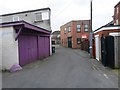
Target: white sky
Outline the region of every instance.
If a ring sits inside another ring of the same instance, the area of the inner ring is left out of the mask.
[[[53,31],[60,30],[60,26],[72,20],[83,20],[90,19],[90,0],[0,0],[0,14],[2,14],[18,12],[22,11],[31,10],[43,8],[50,7],[51,9],[51,23],[52,29]],[[93,0],[93,30],[94,30],[111,21],[112,21],[112,17],[114,13],[114,6],[120,1],[118,0]]]

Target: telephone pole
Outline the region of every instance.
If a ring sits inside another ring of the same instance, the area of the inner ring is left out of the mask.
[[[90,56],[92,59],[93,55],[93,46],[92,48],[93,44],[93,39],[92,41],[93,37],[92,26],[92,0],[90,2],[90,23],[91,27],[90,30],[91,28],[90,37],[90,48],[89,46],[90,52]]]

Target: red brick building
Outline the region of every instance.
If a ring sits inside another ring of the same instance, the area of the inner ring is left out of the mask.
[[[118,3],[114,8],[114,16],[113,17],[114,21],[114,25],[120,25],[120,2],[118,2]]]
[[[61,45],[65,47],[72,48],[81,48],[82,42],[86,41],[85,40],[89,41],[89,33],[91,32],[90,27],[90,20],[77,20],[75,21],[71,21],[65,24],[60,27],[61,41]]]
[[[59,31],[54,31],[51,36],[52,42],[52,44],[56,44],[54,45],[59,44],[60,44],[60,31],[58,30]]]

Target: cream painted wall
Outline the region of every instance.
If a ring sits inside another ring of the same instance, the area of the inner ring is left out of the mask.
[[[5,69],[10,69],[11,66],[15,64],[19,64],[18,53],[18,41],[15,41],[15,35],[16,37],[15,30],[14,31],[13,27],[2,27],[2,67],[3,71]]]

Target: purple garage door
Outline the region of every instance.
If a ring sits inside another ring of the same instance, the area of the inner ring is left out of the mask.
[[[22,66],[38,59],[42,59],[49,56],[50,54],[50,42],[49,37],[42,37],[38,36],[24,35],[20,35],[18,39],[19,47],[19,62],[21,66]]]
[[[50,46],[49,47],[50,43],[49,37],[40,37],[39,35],[38,40],[38,46],[39,50],[38,48],[39,52],[39,59],[42,59],[49,56],[50,54],[50,48],[49,50]]]
[[[21,66],[22,66],[31,62],[38,59],[36,58],[38,57],[37,54],[37,36],[22,35],[20,35],[18,39],[19,47],[19,62]]]
[[[39,55],[39,59],[43,59],[44,57],[44,38],[39,36],[38,39],[38,48],[39,52],[38,50]]]
[[[44,51],[45,57],[48,57],[50,54],[50,42],[49,37],[45,37],[44,39],[45,43],[44,41],[45,45],[45,53]]]

